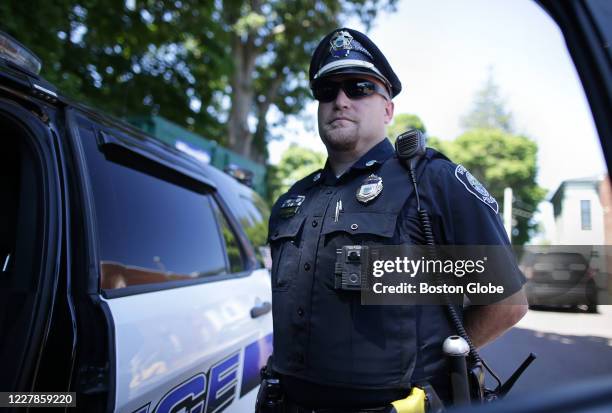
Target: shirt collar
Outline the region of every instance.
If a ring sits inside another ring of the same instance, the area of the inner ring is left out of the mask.
[[[384,138],[359,159],[339,178],[336,177],[327,160],[323,169],[317,183],[323,183],[327,185],[335,185],[338,180],[348,175],[355,170],[361,171],[371,169],[378,165],[381,165],[395,154],[395,150],[390,141],[386,138]]]
[[[372,167],[376,164],[382,164],[394,155],[395,151],[393,146],[390,141],[386,137],[382,141],[377,144],[372,148],[351,166],[351,169],[368,169]]]

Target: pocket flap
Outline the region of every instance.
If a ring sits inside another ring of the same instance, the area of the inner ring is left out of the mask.
[[[327,219],[324,225],[323,234],[327,234],[339,231],[351,234],[372,234],[384,237],[392,237],[395,231],[397,219],[397,215],[393,213],[363,213],[341,213],[338,223],[331,219]]]
[[[269,241],[275,241],[282,238],[291,238],[296,237],[299,232],[306,217],[305,215],[297,215],[293,217],[288,219],[280,219],[275,227],[271,228],[269,236]]]

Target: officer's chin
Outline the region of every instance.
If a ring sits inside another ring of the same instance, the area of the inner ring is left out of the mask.
[[[354,150],[357,144],[357,140],[354,135],[349,133],[345,134],[335,133],[331,133],[321,138],[328,150],[331,150],[337,152],[341,152]]]

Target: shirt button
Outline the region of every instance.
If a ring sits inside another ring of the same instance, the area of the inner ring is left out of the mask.
[[[300,307],[299,309],[298,307],[297,313],[301,318],[304,314],[304,310]]]
[[[315,219],[313,222],[312,220],[312,227],[317,227],[318,223]]]
[[[305,271],[309,271],[311,267],[312,266],[308,263],[305,263],[304,265],[304,269]]]
[[[359,224],[351,224],[350,228],[353,230],[357,230],[359,226],[357,225]]]

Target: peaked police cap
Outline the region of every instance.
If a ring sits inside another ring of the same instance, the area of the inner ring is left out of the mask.
[[[366,35],[356,30],[345,28],[340,28],[331,32],[323,38],[315,50],[310,63],[309,74],[310,82],[325,77],[341,74],[350,74],[354,75],[367,74],[375,77],[385,84],[393,97],[400,93],[402,87],[400,81],[382,52]]]

